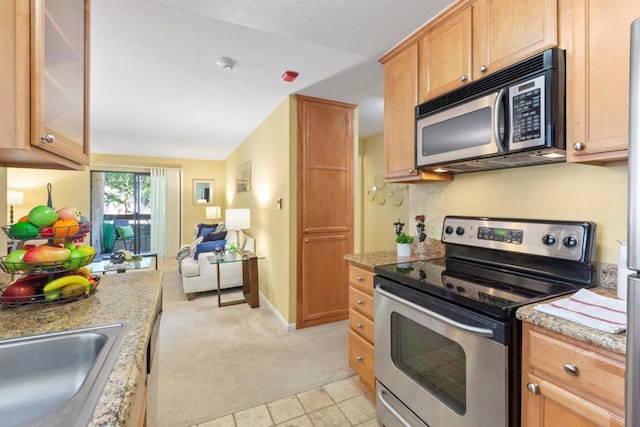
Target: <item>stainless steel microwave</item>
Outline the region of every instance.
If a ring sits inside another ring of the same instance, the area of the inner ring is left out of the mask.
[[[424,170],[459,173],[565,161],[565,71],[564,50],[553,48],[444,95],[416,106],[416,167]]]

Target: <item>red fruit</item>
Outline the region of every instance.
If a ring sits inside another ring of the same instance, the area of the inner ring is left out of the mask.
[[[23,261],[29,263],[36,264],[45,263],[60,262],[69,258],[70,250],[66,248],[54,247],[46,245],[42,245],[28,250],[24,256]]]
[[[21,281],[13,283],[5,289],[0,297],[0,303],[11,304],[16,303],[27,302],[31,300],[31,296],[35,295],[36,291],[34,287],[29,283]]]

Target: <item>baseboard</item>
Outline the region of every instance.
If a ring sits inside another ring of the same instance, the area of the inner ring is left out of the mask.
[[[276,317],[286,330],[290,332],[296,330],[296,323],[288,323],[280,313],[270,302],[264,295],[262,292],[259,292],[259,297],[261,306],[263,306],[270,310]]]

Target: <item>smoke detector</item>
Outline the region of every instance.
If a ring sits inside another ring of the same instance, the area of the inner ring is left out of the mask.
[[[236,63],[232,58],[226,57],[219,57],[216,62],[219,67],[226,71],[231,71],[234,67]]]

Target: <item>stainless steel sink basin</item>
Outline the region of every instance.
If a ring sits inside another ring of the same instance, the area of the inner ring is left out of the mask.
[[[90,421],[105,384],[116,360],[126,333],[126,327],[122,324],[109,325],[0,341],[0,424],[5,426],[85,426]]]

